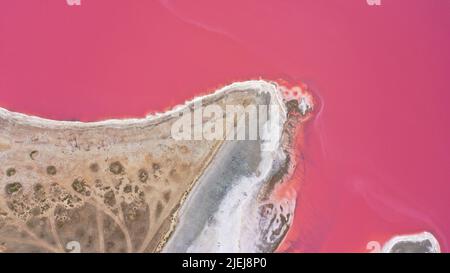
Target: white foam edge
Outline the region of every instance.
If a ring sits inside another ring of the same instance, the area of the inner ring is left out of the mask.
[[[59,121],[21,113],[10,111],[4,108],[0,107],[0,119],[10,120],[20,124],[24,124],[33,126],[58,129],[71,128],[87,128],[103,126],[116,127],[121,128],[119,127],[134,125],[141,125],[156,121],[161,118],[171,115],[181,114],[191,106],[205,99],[208,99],[232,91],[256,89],[258,93],[265,92],[270,92],[275,97],[282,110],[286,114],[286,109],[281,96],[277,83],[260,79],[261,80],[252,80],[240,82],[235,82],[229,85],[223,87],[210,94],[193,98],[192,100],[188,100],[184,104],[173,107],[172,109],[165,112],[159,112],[148,115],[144,118],[113,119],[109,119],[101,121],[88,122],[72,121]]]

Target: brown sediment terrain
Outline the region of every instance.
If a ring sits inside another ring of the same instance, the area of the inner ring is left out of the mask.
[[[180,119],[180,112],[193,112],[195,102],[193,101],[168,113],[140,119],[126,120],[113,120],[89,123],[54,121],[18,114],[0,108],[0,252],[68,252],[75,243],[81,252],[154,252],[162,249],[179,223],[179,212],[190,192],[215,159],[224,144],[224,140],[184,140],[174,139],[171,133],[172,126]],[[201,99],[202,106],[213,104],[221,106],[258,104],[261,96],[258,85],[270,85],[263,80],[230,86]],[[212,121],[204,118],[203,123]]]

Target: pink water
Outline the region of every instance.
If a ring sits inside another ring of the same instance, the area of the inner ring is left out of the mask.
[[[113,117],[137,117],[153,111],[161,111],[233,81],[257,78],[303,80],[313,89],[322,106],[314,119],[308,123],[305,134],[306,181],[301,187],[294,225],[284,247],[288,251],[366,251],[366,243],[373,240],[382,242],[393,235],[428,230],[436,235],[443,251],[449,251],[450,229],[450,118],[450,0],[382,0],[382,6],[368,6],[365,0],[220,1],[152,1],[82,0],[82,6],[68,6],[65,0],[11,1],[1,0],[0,5],[0,107],[54,119],[91,121]]]

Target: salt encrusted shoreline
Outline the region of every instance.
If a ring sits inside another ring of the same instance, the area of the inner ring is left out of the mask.
[[[289,100],[281,97],[281,89],[277,93],[270,89],[262,91],[270,94],[270,103],[278,104],[283,107],[283,115],[276,125],[264,133],[276,137],[273,150],[260,149],[265,145],[261,142],[254,143],[228,142],[220,147],[220,152],[215,156],[223,158],[206,169],[199,181],[193,185],[192,193],[187,197],[184,205],[180,210],[180,216],[178,222],[182,227],[175,230],[168,240],[167,244],[162,249],[166,252],[262,252],[275,250],[285,235],[293,218],[295,203],[295,198],[291,199],[287,198],[279,199],[270,197],[274,188],[268,187],[269,183],[282,183],[291,173],[284,168],[285,164],[295,164],[295,158],[288,159],[289,149],[292,149],[295,129],[295,120],[303,118],[313,105],[305,107],[306,99],[300,94],[295,98],[287,98],[297,100],[297,110],[292,109],[288,110],[284,104]],[[246,166],[256,164],[257,171],[249,172]],[[215,192],[214,197],[206,199],[204,195],[209,192]],[[288,111],[299,112],[298,116],[288,117]],[[217,208],[212,212],[206,208]],[[235,165],[231,159],[240,163]],[[207,213],[200,213],[204,210],[210,211]],[[218,193],[217,188],[223,190]]]

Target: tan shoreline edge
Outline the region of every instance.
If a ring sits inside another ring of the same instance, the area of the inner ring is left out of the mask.
[[[250,105],[261,96],[262,91],[271,93],[281,105],[282,111],[286,111],[276,84],[258,80],[230,84],[209,95],[194,99],[163,114],[157,114],[140,119],[108,120],[88,123],[68,121],[55,121],[13,112],[0,108],[0,252],[68,252],[68,246],[78,242],[82,252],[152,252],[161,250],[177,225],[178,212],[195,184],[210,164],[224,142],[220,140],[172,140],[170,133],[171,126],[179,117],[180,113],[191,111],[196,103],[226,105]]]
[[[179,206],[177,206],[172,215],[170,219],[169,229],[167,231],[164,235],[160,242],[157,246],[155,250],[155,252],[161,252],[164,247],[172,234],[174,232],[176,225],[178,222],[178,218],[179,212],[186,200],[193,187],[198,180],[202,175],[204,171],[209,165],[211,162],[213,158],[213,156],[211,156],[203,169],[201,170],[200,174],[195,177],[194,181],[190,184],[188,188],[184,193],[179,203]],[[223,141],[221,141],[220,145],[217,145],[211,153],[211,155],[216,154],[220,147],[223,143]],[[144,251],[141,248],[140,252]]]

